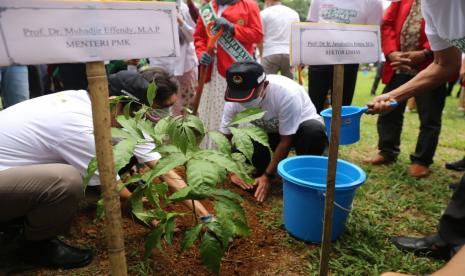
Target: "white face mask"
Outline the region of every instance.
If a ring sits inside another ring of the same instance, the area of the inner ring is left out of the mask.
[[[263,98],[262,97],[258,97],[248,102],[240,103],[242,107],[247,108],[254,107],[258,107],[260,104]]]

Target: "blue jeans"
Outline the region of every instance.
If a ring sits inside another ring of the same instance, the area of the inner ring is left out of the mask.
[[[0,94],[3,100],[3,108],[6,108],[22,101],[29,99],[29,92],[28,71],[27,66],[20,65],[17,66],[0,67]]]

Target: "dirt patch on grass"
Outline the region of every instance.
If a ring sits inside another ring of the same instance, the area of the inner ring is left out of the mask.
[[[251,193],[242,190],[228,185],[228,187],[242,196],[244,200],[243,204],[251,231],[251,236],[234,239],[223,258],[221,266],[221,275],[308,275],[308,264],[303,259],[305,249],[313,245],[304,245],[300,251],[288,243],[290,238],[281,225],[281,188],[274,189],[270,198],[263,204],[256,203]],[[173,240],[173,246],[165,245],[162,251],[154,249],[151,256],[147,261],[143,261],[144,251],[144,240],[150,230],[134,222],[129,216],[125,215],[123,221],[128,269],[129,275],[212,275],[201,262],[200,253],[195,245],[184,253],[180,253],[180,245],[183,237],[180,232],[175,234]],[[95,209],[91,208],[79,213],[72,227],[70,235],[64,239],[69,243],[79,247],[94,249],[95,254],[93,262],[88,266],[84,268],[65,271],[51,270],[38,270],[21,273],[26,275],[108,275],[110,264],[106,250],[106,243],[104,229],[104,222],[95,218]],[[189,210],[182,206],[175,206],[174,210],[186,213],[179,221],[177,227],[184,231],[195,223]],[[211,204],[205,203],[206,207],[212,211]]]

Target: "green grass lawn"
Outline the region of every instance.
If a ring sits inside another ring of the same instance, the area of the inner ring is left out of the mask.
[[[354,203],[354,208],[350,215],[344,235],[333,245],[330,263],[330,268],[333,275],[377,275],[386,271],[396,271],[418,275],[434,271],[441,266],[443,262],[400,252],[389,241],[390,237],[396,235],[407,235],[420,236],[434,233],[437,222],[451,195],[448,184],[459,180],[461,174],[444,169],[444,162],[462,158],[465,152],[465,134],[464,114],[457,111],[457,98],[448,97],[443,116],[443,126],[437,151],[435,157],[431,175],[425,179],[417,180],[409,177],[406,170],[410,163],[409,155],[414,149],[417,138],[419,122],[417,113],[405,113],[404,130],[402,134],[401,156],[394,165],[380,167],[362,164],[362,159],[377,152],[377,145],[376,116],[363,115],[361,125],[361,140],[353,145],[340,147],[340,158],[358,165],[367,173],[367,182],[358,190]],[[306,257],[302,259],[306,262],[310,276],[318,273],[320,247],[312,248],[303,243],[290,238],[287,244],[296,250],[300,250]],[[366,75],[359,73],[353,105],[365,105],[370,99],[370,89],[373,81],[374,73]],[[279,210],[273,218],[279,220],[281,215]],[[377,95],[381,93],[384,86],[380,85]],[[279,199],[274,198],[275,204],[282,204]]]

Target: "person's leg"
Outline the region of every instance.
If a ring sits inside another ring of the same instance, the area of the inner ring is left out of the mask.
[[[261,64],[264,69],[264,72],[267,74],[276,74],[279,72],[280,68],[280,57],[277,53],[276,55],[270,55],[262,58],[262,64]]]
[[[445,164],[446,169],[460,171],[465,171],[465,157],[457,161],[451,162]]]
[[[24,234],[26,239],[31,240],[42,240],[66,233],[77,207],[78,201],[84,194],[82,179],[78,171],[69,165],[61,164],[45,164],[41,165],[27,166],[8,169],[0,172],[0,221],[5,222],[22,217],[25,217],[25,225]]]
[[[323,110],[324,106],[327,96],[329,90],[332,84],[333,72],[333,65],[319,65],[317,66],[309,66],[308,80],[309,84],[309,91],[308,91],[310,98],[316,109],[317,113],[319,113]]]
[[[325,149],[328,144],[328,139],[325,130],[325,126],[319,120],[311,119],[313,120],[308,120],[301,123],[296,133],[293,138],[293,144],[295,148],[297,155],[322,155]]]
[[[446,95],[445,85],[443,85],[427,93],[424,93],[416,97],[416,101],[420,122],[420,130],[416,146],[415,151],[410,157],[411,162],[417,164],[427,167],[433,163],[433,159],[438,143],[441,127],[442,115],[445,103]]]
[[[3,100],[3,108],[7,108],[22,101],[29,100],[29,92],[28,71],[27,66],[19,65],[17,66],[13,66],[3,67],[2,70],[1,85],[0,89]]]
[[[465,244],[465,173],[461,179],[461,180],[448,205],[440,219],[438,227],[438,233],[441,238],[448,244],[455,246],[461,246]]]
[[[290,56],[287,54],[280,54],[280,69],[281,75],[285,76],[291,79],[294,79],[293,69],[294,69],[290,64]]]
[[[63,90],[87,90],[88,86],[87,78],[86,73],[86,65],[83,63],[71,63],[67,64],[58,64],[59,70],[59,74],[61,79],[63,83]]]
[[[34,98],[37,97],[42,96],[44,91],[42,78],[41,75],[40,69],[40,65],[29,65],[28,67],[27,65],[28,71],[28,78],[30,94],[30,98]]]
[[[343,98],[342,105],[346,106],[347,105],[351,105],[355,89],[358,71],[359,65],[357,64],[347,64],[345,65],[344,66],[344,72],[343,93]]]
[[[67,232],[74,214],[77,209],[79,199],[84,195],[83,186],[81,174],[70,165],[60,164],[45,164],[41,165],[26,166],[8,169],[0,172],[0,221],[7,224],[13,220],[24,218],[24,233],[17,253],[24,262],[47,267],[68,269],[85,266],[91,262],[92,254],[90,250],[77,249],[62,242],[56,236]]]
[[[378,136],[379,136],[378,144],[379,154],[387,160],[392,161],[396,159],[400,152],[400,138],[402,130],[405,107],[406,103],[401,101],[396,108],[388,112],[379,115],[377,123]],[[387,84],[383,92],[383,94],[387,93],[406,83],[411,77],[403,75],[394,75],[390,83]]]
[[[376,68],[377,68],[376,73],[373,84],[371,90],[370,94],[371,96],[375,96],[376,95],[376,91],[379,85],[381,78],[384,64],[385,63],[380,61],[379,63],[378,61]]]
[[[437,230],[437,234],[431,236],[415,238],[416,237],[393,237],[391,240],[396,247],[402,250],[417,253],[415,254],[426,255],[434,258],[447,260],[455,254],[465,243],[465,175],[463,175],[459,184],[440,219]]]

